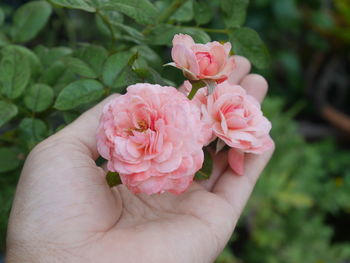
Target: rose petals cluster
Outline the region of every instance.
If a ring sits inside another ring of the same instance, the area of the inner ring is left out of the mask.
[[[202,120],[205,125],[211,127],[212,133],[208,142],[218,138],[231,148],[228,155],[229,164],[234,171],[239,174],[243,174],[244,160],[244,153],[248,153],[261,154],[273,147],[273,142],[269,134],[271,127],[271,123],[267,118],[263,116],[259,102],[254,97],[249,95],[241,86],[230,84],[227,80],[225,82],[218,84],[213,93],[208,96],[206,88],[201,88],[194,97],[194,101],[201,110],[202,114]],[[186,90],[190,89],[191,83],[186,81],[184,85]]]
[[[229,56],[231,45],[230,43],[221,44],[215,41],[204,44],[196,44],[190,35],[178,34],[173,37],[172,59],[175,63],[175,66],[183,71],[184,75],[189,79],[194,80],[213,80],[219,83],[227,79],[235,67],[235,62],[233,56]]]
[[[271,124],[261,111],[260,103],[240,86],[229,82],[230,76],[233,72],[235,67],[235,59],[229,55],[231,47],[230,43],[221,44],[215,41],[205,44],[196,44],[189,35],[177,34],[173,40],[172,57],[175,63],[169,63],[179,68],[190,81],[185,81],[179,91],[173,87],[167,87],[143,83],[128,86],[126,94],[115,98],[104,107],[97,134],[97,147],[101,156],[107,160],[107,167],[110,171],[119,173],[122,181],[132,192],[149,194],[162,193],[166,191],[176,194],[182,193],[190,186],[196,172],[202,168],[204,158],[203,147],[216,140],[216,150],[220,151],[227,145],[230,149],[228,153],[228,162],[232,169],[239,175],[244,175],[244,153],[262,154],[273,147],[273,141],[269,135]]]
[[[143,83],[127,87],[127,93],[114,99],[104,107],[98,130],[97,139],[98,150],[102,157],[108,160],[107,166],[110,171],[118,172],[123,183],[127,185],[129,189],[135,193],[141,193],[152,194],[167,191],[178,194],[186,190],[192,181],[195,173],[201,168],[204,158],[202,149],[204,141],[202,125],[199,108],[183,94],[174,88]]]

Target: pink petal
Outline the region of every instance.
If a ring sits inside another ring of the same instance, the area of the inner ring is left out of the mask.
[[[221,120],[221,125],[222,131],[225,133],[223,134],[227,134],[228,130],[227,122],[226,121],[225,117],[221,111],[219,111],[220,116]]]
[[[161,163],[165,161],[170,158],[173,150],[173,147],[171,143],[166,143],[168,144],[165,144],[162,150],[162,152],[153,160],[159,163]]]
[[[242,151],[232,148],[231,148],[228,153],[228,161],[230,166],[233,171],[239,175],[243,175],[244,173],[244,154]]]
[[[212,128],[213,129],[213,133],[218,137],[224,141],[227,145],[231,146],[232,142],[230,137],[222,131],[222,127],[221,127],[220,123],[215,123]]]
[[[233,56],[231,56],[226,62],[226,63],[218,74],[219,75],[226,76],[228,77],[228,81],[231,82],[230,80],[230,76],[232,72],[236,67],[236,65],[235,60]]]
[[[258,154],[261,154],[267,151],[272,149],[274,147],[274,143],[270,136],[268,135],[267,135],[262,138],[261,139],[261,145],[258,147],[253,147],[253,148],[246,151],[246,152]]]
[[[233,114],[227,114],[227,124],[230,129],[241,129],[247,127],[247,123],[246,123],[245,119],[240,116]]]
[[[201,52],[209,52],[210,50],[210,46],[209,48],[208,44],[196,44],[191,47],[191,48],[194,53]]]
[[[226,42],[223,46],[225,50],[227,56],[229,56],[230,52],[232,47],[230,42]]]
[[[119,172],[120,173],[130,174],[133,173],[139,173],[143,172],[147,170],[151,167],[151,162],[149,161],[143,161],[139,162],[141,163],[131,164],[124,162],[115,161],[115,170]]]
[[[215,61],[219,66],[220,69],[223,65],[225,65],[228,58],[228,57],[223,46],[220,44],[221,45],[216,45],[211,48],[210,52]]]
[[[168,191],[174,194],[180,194],[187,190],[187,189],[192,181],[193,181],[193,176],[188,176],[190,177],[184,177],[177,179],[167,180],[167,184],[166,187]]]
[[[138,191],[136,193],[140,192],[145,193],[149,195],[153,194],[160,193],[164,192],[164,186],[166,182],[166,180],[165,176],[161,177],[152,177],[140,183],[137,187]]]
[[[169,173],[174,171],[180,167],[182,160],[182,156],[179,154],[176,155],[173,155],[172,157],[165,161],[161,163],[154,163],[155,169],[160,172],[163,173]]]
[[[130,155],[135,158],[139,158],[141,155],[141,153],[139,149],[138,150],[138,145],[137,145],[130,140],[128,140],[126,145],[126,149],[129,155]]]
[[[195,43],[191,36],[184,34],[176,34],[173,39],[172,42],[173,46],[178,45],[183,45],[188,48],[192,48],[191,47],[196,44]]]
[[[178,44],[173,47],[172,52],[171,51],[173,61],[176,63],[177,67],[181,68],[182,69],[186,69],[196,76],[199,75],[199,66],[196,59],[195,54],[189,49],[183,45]]]

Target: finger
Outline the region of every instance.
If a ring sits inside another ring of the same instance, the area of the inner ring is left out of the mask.
[[[206,190],[211,191],[213,186],[221,174],[226,170],[228,165],[227,158],[227,153],[226,151],[222,151],[217,154],[213,153],[212,155],[213,161],[213,170],[211,175],[209,179],[200,181],[198,183],[206,189]]]
[[[82,152],[88,153],[95,161],[99,156],[97,149],[96,134],[102,112],[104,106],[115,97],[119,96],[119,94],[115,94],[108,97],[104,100],[89,110],[84,113],[77,119],[59,132],[55,136],[59,137],[64,140],[74,142],[74,144],[81,148]]]
[[[243,210],[243,209],[252,191],[259,176],[270,159],[275,148],[272,149],[260,155],[252,154],[247,154],[245,158],[245,172],[243,176],[237,176],[229,167],[226,171],[218,180],[213,189],[213,193],[217,194],[228,202],[232,206],[236,213],[238,217]]]
[[[236,56],[238,55],[234,56],[236,65],[235,69],[233,71],[230,76],[228,80],[231,84],[239,84],[244,77],[245,76],[250,72],[251,68],[251,64],[248,59],[245,58],[241,56]]]
[[[254,74],[249,74],[243,78],[241,82],[241,86],[245,89],[246,89],[247,93],[251,95],[257,99],[260,103],[262,102],[267,92],[268,88],[268,84],[265,78],[260,75]]]

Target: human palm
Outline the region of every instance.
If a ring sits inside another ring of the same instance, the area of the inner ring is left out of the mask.
[[[32,151],[27,160],[21,176],[11,214],[8,235],[8,243],[7,258],[8,262],[213,262],[228,241],[244,206],[260,173],[272,154],[272,151],[262,155],[246,155],[244,176],[237,176],[228,168],[226,152],[214,156],[214,170],[210,179],[199,183],[193,183],[189,190],[179,196],[168,193],[157,195],[132,194],[123,184],[110,189],[106,183],[104,169],[95,165],[95,160],[98,156],[96,148],[95,134],[104,101],[84,114],[73,123],[40,144]],[[241,57],[236,57],[237,68],[232,78],[260,101],[264,98],[267,88],[266,80],[257,75],[247,75],[250,69],[249,61]]]

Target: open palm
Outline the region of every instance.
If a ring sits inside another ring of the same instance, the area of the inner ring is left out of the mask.
[[[20,179],[11,213],[8,233],[7,262],[167,262],[213,262],[228,241],[245,204],[259,175],[271,156],[272,151],[259,156],[247,155],[245,163],[245,176],[237,176],[228,168],[226,153],[221,153],[214,157],[214,170],[210,179],[199,183],[193,183],[189,190],[180,195],[164,194],[148,196],[143,194],[133,195],[123,184],[110,189],[105,180],[105,171],[96,165],[94,160],[98,157],[96,147],[95,134],[102,108],[107,99],[84,114],[73,123],[38,145],[28,157]],[[236,57],[237,67],[232,78],[261,102],[267,90],[266,80],[257,75],[249,75],[250,63],[242,57]]]

